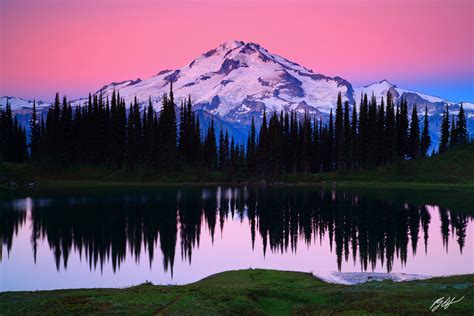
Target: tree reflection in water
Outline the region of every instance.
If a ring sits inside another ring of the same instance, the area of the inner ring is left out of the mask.
[[[99,195],[81,195],[43,199],[23,199],[10,202],[2,202],[0,212],[0,240],[8,252],[12,249],[14,236],[25,222],[29,213],[31,217],[31,243],[35,261],[39,242],[45,239],[54,256],[57,270],[66,269],[71,251],[75,250],[86,259],[91,269],[101,269],[109,262],[115,272],[129,253],[139,263],[141,253],[147,252],[151,266],[158,243],[163,255],[163,268],[172,274],[179,233],[182,260],[191,263],[193,250],[198,249],[202,232],[207,231],[213,240],[217,229],[223,230],[227,221],[248,219],[253,249],[259,234],[263,248],[263,256],[269,251],[273,253],[297,253],[299,240],[308,245],[327,242],[336,259],[339,271],[343,261],[360,262],[362,271],[375,269],[377,264],[384,266],[389,273],[396,259],[406,266],[410,243],[412,255],[416,256],[420,238],[423,243],[424,253],[428,248],[428,230],[432,216],[439,216],[441,224],[440,231],[446,253],[450,234],[456,236],[457,244],[461,253],[465,244],[467,226],[472,217],[463,212],[427,205],[412,205],[399,201],[370,198],[354,193],[295,187],[200,187],[172,188],[164,187],[154,191],[139,192],[103,193]]]

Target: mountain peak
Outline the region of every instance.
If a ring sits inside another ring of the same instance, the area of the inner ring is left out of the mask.
[[[223,48],[225,50],[233,49],[239,47],[244,46],[246,43],[244,41],[236,40],[229,40],[219,45],[219,47]]]
[[[384,80],[379,81],[379,83],[387,84],[392,86],[396,86],[390,82],[386,79],[382,79]]]
[[[393,84],[386,79],[383,79],[383,80],[371,83],[365,86],[362,87],[364,88],[368,88],[377,86],[379,87],[392,88],[390,87],[396,88],[397,86]]]

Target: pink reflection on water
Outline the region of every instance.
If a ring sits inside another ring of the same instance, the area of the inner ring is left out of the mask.
[[[323,271],[334,271],[338,269],[334,245],[331,250],[328,233],[320,235],[314,234],[314,242],[309,242],[300,234],[297,238],[297,245],[289,251],[284,251],[277,248],[273,251],[267,249],[264,255],[264,238],[257,232],[254,245],[252,241],[251,224],[246,216],[240,218],[235,211],[230,213],[213,237],[206,222],[201,218],[201,236],[193,246],[191,262],[181,246],[181,228],[178,220],[178,227],[174,265],[172,270],[163,268],[163,255],[161,251],[159,239],[154,246],[154,259],[150,262],[147,247],[142,243],[140,251],[142,255],[137,258],[127,242],[127,254],[119,269],[114,271],[109,261],[98,269],[90,269],[87,259],[74,248],[69,253],[67,268],[62,267],[58,270],[47,238],[39,239],[35,264],[31,241],[32,217],[32,201],[28,198],[16,202],[19,209],[26,211],[25,223],[19,226],[10,251],[3,246],[3,255],[0,265],[0,291],[98,287],[125,287],[148,281],[158,284],[182,284],[194,282],[212,274],[229,270],[253,268],[262,268],[308,272]],[[441,275],[470,273],[474,273],[474,243],[471,237],[474,233],[474,226],[469,218],[465,233],[467,237],[462,251],[456,239],[456,234],[452,228],[446,240],[440,230],[442,226],[441,209],[437,206],[425,206],[431,217],[428,226],[429,240],[425,248],[421,228],[418,238],[418,252],[414,254],[410,239],[408,246],[408,259],[405,264],[397,257],[393,262],[392,272],[418,274],[437,276]],[[218,188],[217,205],[224,208],[234,208],[230,201],[242,193],[236,190]],[[341,272],[361,272],[361,264],[357,250],[356,257],[341,261]],[[386,272],[386,267],[377,261],[373,272]],[[226,198],[221,200],[222,192]],[[330,198],[335,199],[333,192]]]

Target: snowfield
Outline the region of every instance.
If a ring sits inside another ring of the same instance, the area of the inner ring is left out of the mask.
[[[386,273],[364,272],[350,272],[342,273],[344,272],[324,271],[320,271],[316,272],[312,272],[314,276],[326,282],[339,284],[350,285],[358,284],[373,281],[378,281],[391,280],[395,282],[411,281],[416,280],[422,280],[426,279],[431,278],[431,276],[419,275],[415,274],[395,273]]]

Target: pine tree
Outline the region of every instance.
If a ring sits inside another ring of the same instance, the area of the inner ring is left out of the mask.
[[[425,106],[425,111],[423,125],[423,129],[421,137],[420,149],[420,153],[421,157],[426,157],[428,153],[429,148],[431,145],[431,137],[429,133],[429,126],[428,113],[427,106]]]
[[[384,164],[387,160],[387,153],[385,150],[385,145],[386,141],[385,138],[386,124],[385,109],[384,98],[382,97],[380,105],[377,112],[377,123],[376,130],[377,128],[376,137],[376,164],[379,165]]]
[[[450,138],[449,147],[454,147],[458,145],[458,131],[454,115],[452,115],[451,128],[450,134]]]
[[[457,121],[457,131],[456,135],[457,137],[457,141],[459,145],[463,145],[467,144],[469,140],[468,138],[468,134],[467,129],[465,112],[463,106],[463,104],[461,103]]]
[[[333,171],[335,166],[333,158],[334,158],[334,130],[333,119],[332,108],[330,111],[329,123],[328,125],[327,146],[327,166],[328,171]]]
[[[34,159],[38,159],[39,144],[40,138],[40,127],[38,123],[38,118],[36,110],[36,102],[34,99],[33,104],[33,106],[32,113],[30,121],[30,143],[31,157]]]
[[[147,110],[144,112],[144,126],[143,130],[144,144],[144,159],[147,163],[151,165],[153,158],[153,146],[155,135],[156,126],[155,125],[155,116],[156,114],[152,102],[151,97],[149,97]],[[146,125],[145,123],[146,118]]]
[[[359,113],[359,127],[358,150],[358,158],[359,168],[363,169],[367,167],[367,153],[369,140],[368,123],[368,103],[367,94],[364,94],[361,98],[361,103]]]
[[[290,172],[295,173],[297,172],[298,164],[298,126],[296,117],[296,113],[292,110],[290,113],[290,121],[289,144],[289,149],[290,163],[289,161],[290,167]]]
[[[158,122],[159,138],[158,146],[159,166],[162,170],[173,171],[179,167],[177,153],[177,134],[176,117],[173,90],[173,84],[170,80],[170,89],[169,98],[164,95],[163,101],[163,105]]]
[[[345,100],[344,107],[344,143],[342,152],[343,154],[343,166],[341,166],[345,169],[350,169],[351,165],[352,151],[352,129],[351,129],[349,102]]]
[[[24,128],[20,127],[16,115],[13,119],[11,108],[7,98],[6,111],[0,110],[0,160],[11,162],[23,162],[27,160],[28,156],[26,138],[26,132]]]
[[[449,115],[449,109],[447,104],[445,111],[441,127],[441,135],[439,147],[439,152],[445,152],[449,144],[449,134],[450,130]]]
[[[408,154],[411,159],[416,159],[420,152],[420,133],[419,122],[417,112],[417,107],[415,103],[412,110],[411,123],[410,121],[409,143],[409,152]]]
[[[399,103],[399,108],[398,119],[396,123],[397,131],[397,152],[399,157],[404,158],[408,154],[409,150],[408,132],[409,128],[408,113],[408,104],[406,98],[402,98]]]
[[[206,166],[211,169],[216,169],[217,167],[217,160],[218,162],[217,153],[217,147],[215,134],[214,123],[213,117],[210,124],[208,128],[206,138],[205,136],[204,151],[204,158]]]
[[[267,127],[266,112],[264,108],[262,120],[262,124],[260,128],[258,141],[257,152],[257,165],[260,170],[260,174],[265,175],[266,173],[267,166],[268,160],[268,129]]]
[[[225,169],[226,161],[226,155],[227,149],[225,148],[224,141],[224,135],[222,127],[222,124],[221,124],[219,133],[219,137],[218,144],[219,142],[218,153],[218,166],[219,170],[223,170]]]
[[[388,90],[387,95],[387,101],[386,112],[385,125],[384,140],[385,144],[386,160],[387,162],[391,162],[395,161],[397,154],[397,138],[396,140],[397,135],[395,114],[393,100],[391,93]]]
[[[311,144],[312,140],[311,123],[309,116],[305,113],[303,120],[301,128],[301,157],[300,162],[301,166],[301,170],[304,174],[310,172],[311,164]],[[276,158],[279,156],[279,153],[273,152]],[[276,130],[274,138],[278,136],[277,132]],[[275,144],[278,140],[274,140]],[[278,151],[280,149],[276,146]],[[277,173],[276,171],[273,173]],[[342,142],[343,139],[341,138]]]
[[[247,163],[247,167],[248,171],[251,176],[254,176],[256,171],[256,135],[254,117],[252,117],[251,124],[250,132],[248,137],[247,146],[247,157],[246,155]]]
[[[336,169],[343,164],[343,156],[344,134],[343,109],[342,104],[342,95],[340,91],[338,94],[335,120],[335,124],[334,131],[335,129],[334,142],[334,154],[333,158],[335,169]]]
[[[357,169],[359,164],[358,161],[358,129],[357,108],[355,103],[352,110],[351,129],[351,169]]]
[[[376,98],[374,94],[372,95],[371,101],[369,105],[368,116],[368,122],[367,127],[368,131],[367,146],[367,167],[372,168],[376,165],[378,153],[377,152],[377,105]]]

